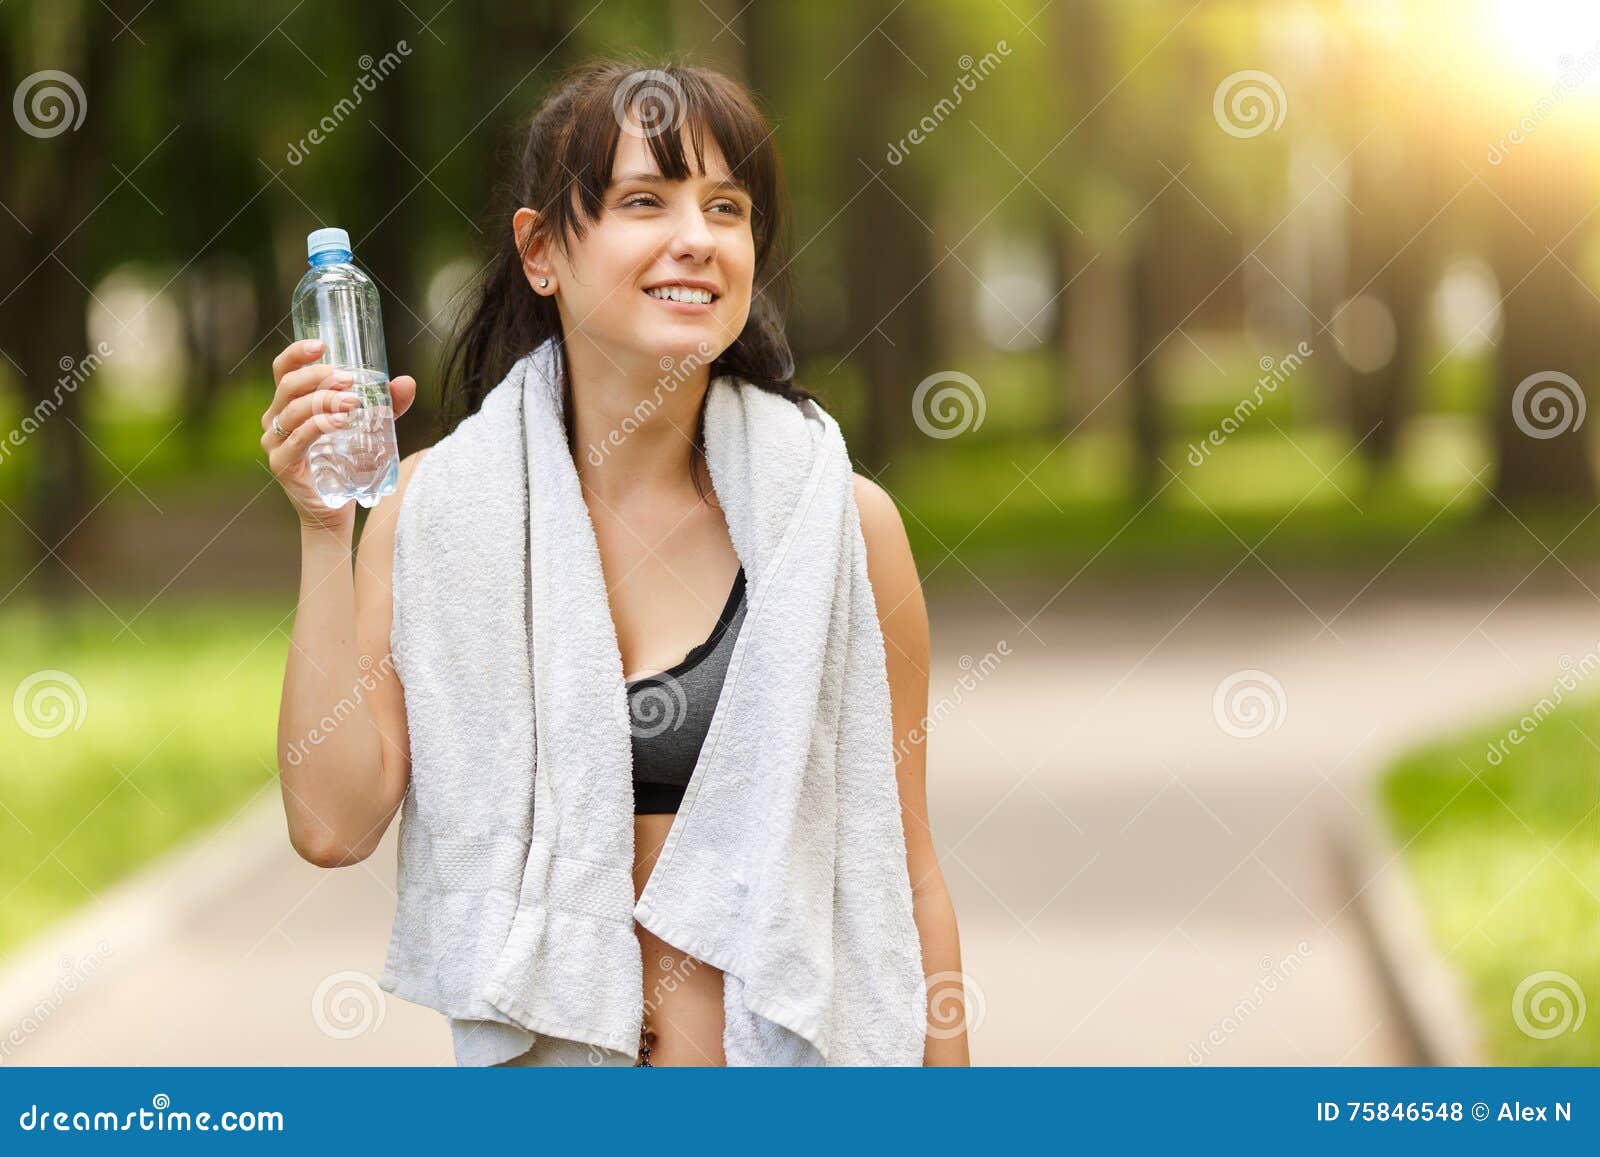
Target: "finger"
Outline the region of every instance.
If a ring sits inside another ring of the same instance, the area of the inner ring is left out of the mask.
[[[392,404],[393,414],[397,418],[406,412],[414,402],[417,391],[417,383],[410,375],[403,375],[391,380],[389,384]]]
[[[292,343],[279,353],[272,362],[273,374],[275,382],[289,371],[312,362],[322,354],[323,344],[319,339],[307,339]]]
[[[280,381],[272,402],[263,416],[264,426],[269,426],[273,416],[280,414],[291,401],[318,388],[344,388],[354,382],[354,375],[347,371],[321,364],[313,364],[285,374]]]
[[[277,417],[281,427],[292,434],[295,429],[310,417],[321,414],[346,413],[361,405],[361,399],[347,390],[331,389],[319,389],[291,400]]]
[[[348,422],[348,414],[314,414],[298,425],[282,443],[268,455],[274,474],[279,474],[291,468],[304,458],[312,443],[323,434],[342,428]]]

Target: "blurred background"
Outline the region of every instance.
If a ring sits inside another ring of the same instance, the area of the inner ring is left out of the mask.
[[[485,216],[527,116],[561,67],[597,53],[671,54],[747,81],[773,120],[794,207],[792,339],[803,383],[838,415],[857,461],[899,504],[928,593],[934,640],[927,743],[932,827],[958,909],[973,1060],[985,1064],[1597,1063],[1600,1032],[1600,729],[1595,433],[1585,399],[1600,370],[1600,9],[1587,0],[868,0],[864,3],[410,0],[344,6],[180,0],[13,0],[0,13],[0,411],[0,731],[0,1063],[451,1063],[443,1021],[376,988],[393,908],[393,834],[367,864],[328,873],[296,860],[286,841],[272,746],[299,571],[297,527],[257,441],[310,228],[340,224],[382,293],[390,368],[422,383],[417,407],[398,424],[405,453],[433,441],[437,355],[505,223]]]

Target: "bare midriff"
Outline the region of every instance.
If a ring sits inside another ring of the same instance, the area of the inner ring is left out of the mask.
[[[641,1052],[652,1066],[718,1066],[726,1064],[722,1048],[723,1026],[723,986],[721,970],[675,948],[635,921],[643,959],[643,1036]],[[671,814],[635,815],[635,895],[643,892],[675,817]]]

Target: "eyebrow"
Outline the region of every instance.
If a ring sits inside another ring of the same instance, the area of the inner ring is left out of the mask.
[[[637,171],[619,175],[612,181],[612,187],[630,182],[650,183],[654,184],[669,183],[667,178],[656,172]],[[732,180],[720,180],[711,185],[711,192],[733,191],[749,196],[749,191],[742,185]]]

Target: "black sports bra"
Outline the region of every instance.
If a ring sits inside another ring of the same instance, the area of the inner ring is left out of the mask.
[[[745,612],[745,572],[741,565],[712,634],[670,669],[626,682],[632,741],[635,814],[676,813],[699,758],[721,690],[733,645]]]

